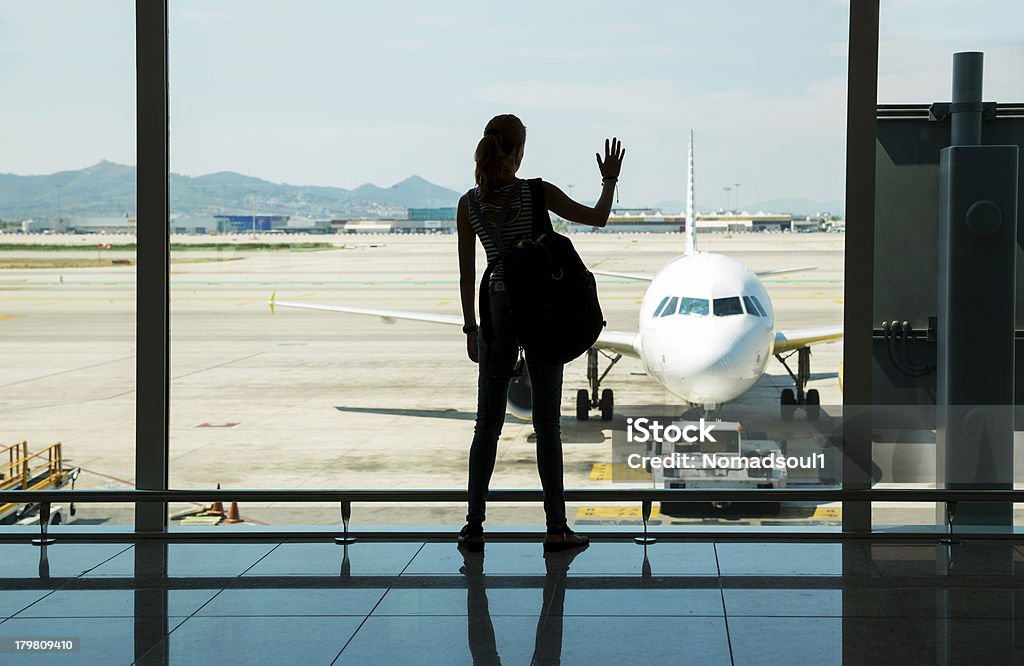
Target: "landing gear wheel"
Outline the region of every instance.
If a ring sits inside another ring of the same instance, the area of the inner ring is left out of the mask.
[[[576,418],[580,421],[585,421],[589,419],[590,400],[587,389],[580,389],[577,391],[576,406]]]
[[[612,421],[614,414],[614,402],[613,391],[610,389],[603,389],[599,403],[602,421]]]
[[[780,402],[780,413],[781,419],[787,421],[792,420],[794,415],[796,402],[793,390],[788,388],[781,391]]]
[[[587,377],[590,391],[580,390],[577,394],[577,416],[579,420],[586,420],[589,416],[583,415],[591,409],[599,409],[603,420],[608,421],[613,419],[614,403],[612,390],[608,389],[601,390],[600,386],[601,382],[610,370],[621,358],[621,354],[612,354],[592,348],[587,351]],[[603,373],[599,369],[599,353],[611,360]],[[585,400],[586,407],[581,406]],[[588,395],[593,397],[588,400]]]
[[[820,397],[817,389],[809,389],[806,395],[804,408],[808,421],[818,421],[820,416]]]

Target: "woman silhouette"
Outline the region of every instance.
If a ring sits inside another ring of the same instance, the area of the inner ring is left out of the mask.
[[[506,294],[501,261],[494,264],[485,296],[489,301],[491,340],[479,335],[475,311],[475,237],[480,237],[489,263],[499,258],[499,245],[509,247],[520,238],[531,236],[534,215],[546,215],[544,208],[567,220],[599,228],[606,225],[624,153],[617,138],[605,141],[604,156],[596,155],[602,179],[602,193],[594,208],[577,203],[552,184],[541,180],[542,187],[534,190],[516,176],[524,156],[526,135],[524,124],[515,115],[505,114],[490,119],[475,150],[475,187],[460,199],[457,214],[460,290],[469,358],[479,364],[476,424],[469,459],[467,523],[459,533],[458,544],[472,551],[482,551],[486,496],[496,457],[496,450],[505,415],[509,384],[518,358],[519,344],[514,317]],[[526,362],[533,390],[532,409],[538,469],[543,489],[547,531],[544,542],[544,551],[559,551],[588,545],[588,538],[574,533],[567,525],[562,476],[562,446],[559,426],[563,365],[532,362],[527,354]]]

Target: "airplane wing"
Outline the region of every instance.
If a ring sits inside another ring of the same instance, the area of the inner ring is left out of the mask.
[[[789,331],[776,331],[773,352],[777,354],[802,348],[817,344],[837,341],[843,337],[843,326],[833,326],[808,329],[804,329]]]
[[[269,303],[273,314],[275,307],[320,310],[374,316],[378,316],[386,323],[393,324],[398,319],[459,326],[463,326],[463,317],[456,315],[452,315],[374,308],[368,308],[319,304],[276,300],[276,293],[271,296]]]
[[[640,341],[639,336],[635,333],[603,330],[593,348],[609,351],[627,356],[640,358]]]
[[[591,272],[596,275],[644,281],[652,281],[655,275],[647,274],[621,272],[605,271],[591,269]]]
[[[818,266],[802,266],[804,267],[799,267],[767,270],[754,272],[755,276],[778,275],[783,274],[816,270]]]
[[[643,281],[652,281],[655,276],[650,274],[608,271],[591,269],[591,272],[596,275]],[[802,267],[797,267],[767,270],[754,272],[755,275],[760,276],[775,275],[816,270],[818,266],[804,266]]]
[[[392,324],[399,320],[405,320],[459,326],[463,326],[463,318],[458,315],[452,315],[388,309],[342,306],[277,300],[274,292],[269,301],[272,313],[278,307],[319,310],[380,317],[386,323]],[[639,338],[634,332],[603,331],[593,347],[629,356],[639,357]]]

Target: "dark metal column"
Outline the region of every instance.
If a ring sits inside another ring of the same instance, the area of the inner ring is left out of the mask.
[[[171,592],[169,588],[168,554],[170,546],[162,540],[137,540],[134,547],[134,658],[151,666],[170,664],[170,653],[168,639],[169,627],[169,601]]]
[[[137,194],[138,198],[136,339],[137,351],[136,386],[136,485],[138,489],[159,490],[168,488],[169,292],[169,190],[167,0],[136,0],[137,124]],[[166,525],[166,503],[139,503],[136,509],[136,531],[163,531]]]
[[[865,489],[869,487],[871,463],[870,425],[867,407],[872,404],[871,383],[873,314],[872,289],[873,282],[876,132],[879,14],[879,0],[851,0],[850,9],[847,121],[846,211],[847,225],[845,261],[844,316],[844,360],[843,487],[847,489]],[[868,531],[871,526],[871,506],[865,502],[843,502],[843,531]]]
[[[986,488],[1003,489],[1013,488],[1013,429],[1016,283],[1018,152],[1017,145],[981,145],[983,57],[979,52],[953,54],[952,145],[940,151],[938,294],[937,417],[937,481],[952,489]],[[956,525],[1012,526],[1012,504],[1005,502],[973,502],[956,505],[947,502],[946,509]]]

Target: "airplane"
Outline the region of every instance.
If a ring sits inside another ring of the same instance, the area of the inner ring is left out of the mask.
[[[744,394],[763,375],[771,356],[780,361],[794,381],[794,389],[786,388],[780,393],[780,418],[791,421],[797,408],[803,409],[808,420],[819,420],[820,400],[818,390],[805,388],[810,378],[810,347],[843,338],[842,326],[787,330],[777,329],[771,300],[759,277],[816,269],[812,266],[750,272],[743,264],[725,255],[697,250],[694,208],[693,133],[691,129],[688,149],[685,251],[668,262],[655,274],[591,270],[596,275],[650,282],[640,308],[637,332],[604,330],[587,355],[589,389],[577,390],[576,419],[588,420],[591,410],[598,409],[603,421],[614,418],[614,391],[600,388],[604,377],[624,355],[640,359],[647,374],[689,406],[688,411],[710,414]],[[464,325],[460,315],[317,304],[276,300],[276,292],[270,298],[271,312],[276,307],[309,309],[378,316],[388,324],[400,319],[459,326]],[[532,400],[528,373],[524,373],[509,386],[509,410],[518,417],[529,418]],[[786,361],[793,353],[797,355],[797,372],[792,371]],[[599,369],[599,353],[611,361],[602,373]]]

